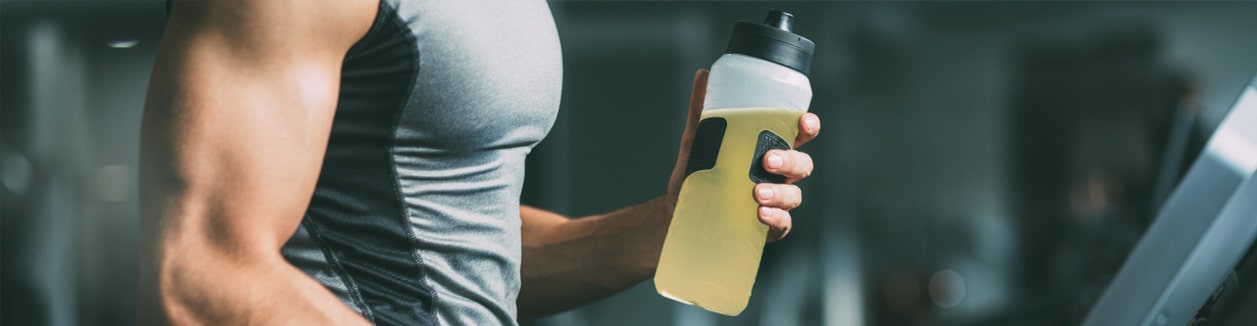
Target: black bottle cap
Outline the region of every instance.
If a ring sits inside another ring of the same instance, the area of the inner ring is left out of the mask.
[[[725,52],[747,55],[780,64],[808,75],[815,46],[811,40],[792,32],[793,22],[793,14],[779,10],[771,10],[762,24],[743,21],[736,23]]]

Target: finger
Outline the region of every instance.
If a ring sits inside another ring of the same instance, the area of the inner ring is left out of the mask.
[[[793,150],[770,150],[764,154],[762,165],[770,173],[785,176],[788,184],[809,177],[813,170],[813,160],[809,154]]]
[[[792,217],[787,211],[776,208],[762,206],[758,209],[759,215],[759,220],[770,228],[767,237],[767,242],[772,242],[784,238],[789,232],[792,227]]]
[[[800,206],[802,202],[802,196],[800,188],[798,186],[786,184],[778,184],[762,183],[755,186],[755,197],[758,205],[786,210],[791,210]]]
[[[799,132],[794,147],[797,148],[813,140],[819,133],[821,127],[819,118],[816,114],[808,112],[801,116],[799,123]]]

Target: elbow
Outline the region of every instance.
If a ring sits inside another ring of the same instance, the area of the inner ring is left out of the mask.
[[[207,317],[206,310],[209,300],[206,289],[212,288],[212,281],[206,279],[206,271],[198,271],[198,267],[188,263],[189,259],[171,258],[159,258],[151,261],[152,264],[147,276],[140,280],[143,304],[140,306],[142,325],[196,325],[213,324],[213,320]]]
[[[255,272],[256,261],[245,257],[236,257],[202,241],[162,241],[148,261],[147,275],[141,282],[149,297],[144,318],[149,320],[144,324],[211,325],[230,323],[240,320],[236,309],[231,308],[241,301],[246,301],[250,294],[237,277]]]

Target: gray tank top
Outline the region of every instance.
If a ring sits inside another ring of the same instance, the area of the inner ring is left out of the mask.
[[[547,3],[540,1],[427,1],[383,0],[373,26],[344,58],[338,105],[319,181],[301,226],[281,251],[287,260],[326,286],[344,302],[374,323],[406,325],[516,325],[516,299],[519,290],[521,250],[519,204],[526,155],[547,134],[558,111],[562,73],[559,42]]]

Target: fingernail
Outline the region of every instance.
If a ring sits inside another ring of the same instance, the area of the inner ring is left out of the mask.
[[[761,206],[759,209],[759,215],[762,217],[768,218],[772,217],[770,208]]]
[[[808,131],[816,131],[819,127],[819,122],[817,118],[813,116],[807,116],[809,117],[805,118],[804,124]]]
[[[767,159],[767,167],[771,169],[775,169],[780,168],[783,164],[783,159],[778,155],[769,155]]]
[[[758,191],[758,195],[761,200],[767,201],[772,199],[775,194],[773,190],[769,187],[763,186],[765,187],[759,187],[757,191]]]

